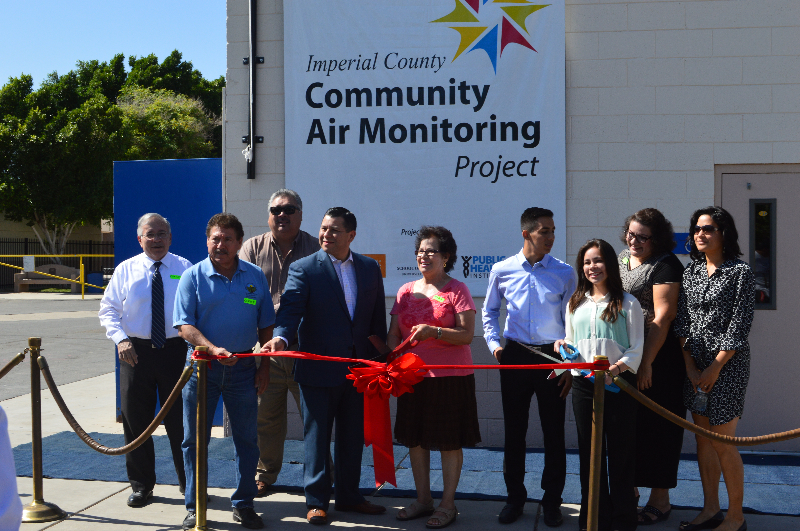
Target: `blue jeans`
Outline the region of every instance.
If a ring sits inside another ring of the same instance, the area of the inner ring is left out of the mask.
[[[256,367],[254,358],[241,358],[234,366],[225,366],[216,361],[208,362],[207,381],[207,411],[209,416],[207,442],[210,438],[211,430],[211,419],[221,395],[227,411],[233,438],[235,453],[237,487],[231,496],[232,506],[238,509],[253,507],[253,500],[257,492],[254,477],[259,457],[259,451],[257,441],[257,390],[255,386]],[[188,510],[194,512],[196,503],[196,473],[195,469],[196,445],[197,370],[183,389],[183,418],[184,436],[182,446],[184,464],[186,475],[185,505]]]

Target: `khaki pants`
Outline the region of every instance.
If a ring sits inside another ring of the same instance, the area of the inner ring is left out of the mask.
[[[287,432],[287,401],[288,391],[292,394],[302,417],[298,384],[293,380],[292,371],[295,362],[294,358],[270,358],[270,382],[266,390],[258,399],[258,443],[260,455],[256,472],[256,480],[261,481],[268,485],[274,484],[282,467],[284,451],[284,444]]]

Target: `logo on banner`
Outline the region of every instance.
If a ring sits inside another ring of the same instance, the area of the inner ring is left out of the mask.
[[[537,5],[524,0],[455,0],[455,8],[451,13],[431,22],[436,23],[459,24],[448,27],[460,33],[460,43],[454,56],[453,61],[466,51],[468,53],[478,50],[483,50],[489,58],[496,74],[498,61],[507,45],[514,43],[538,53],[524,35],[529,35],[525,22],[528,16],[549,5]]]
[[[496,263],[500,262],[506,258],[506,256],[480,255],[466,256],[462,255],[463,268],[462,270],[464,278],[481,279],[488,278],[491,271],[492,266]]]

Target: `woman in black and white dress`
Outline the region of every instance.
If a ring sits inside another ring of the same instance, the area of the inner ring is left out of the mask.
[[[737,424],[743,412],[746,389],[749,377],[750,355],[748,336],[754,313],[755,291],[754,275],[750,267],[739,259],[738,234],[731,214],[719,207],[708,207],[696,211],[691,218],[691,255],[694,260],[684,272],[679,299],[676,332],[681,342],[687,373],[684,389],[684,403],[691,412],[696,425],[723,435],[735,436]],[[697,436],[697,451],[704,496],[703,509],[692,522],[682,522],[681,531],[716,528],[722,531],[743,531],[747,529],[742,510],[743,492],[743,464],[737,448]],[[728,512],[723,516],[720,510],[718,493],[720,472],[724,478],[729,500]],[[697,399],[700,393],[707,393],[707,402],[704,408]]]

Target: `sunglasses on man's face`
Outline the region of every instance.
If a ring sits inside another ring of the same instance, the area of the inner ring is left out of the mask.
[[[283,206],[269,207],[269,212],[274,216],[278,216],[284,213],[288,215],[292,215],[300,209],[292,205],[287,205]]]
[[[693,234],[696,234],[702,232],[707,234],[711,234],[719,230],[719,228],[712,225],[702,225],[704,226],[695,225],[693,228]]]

